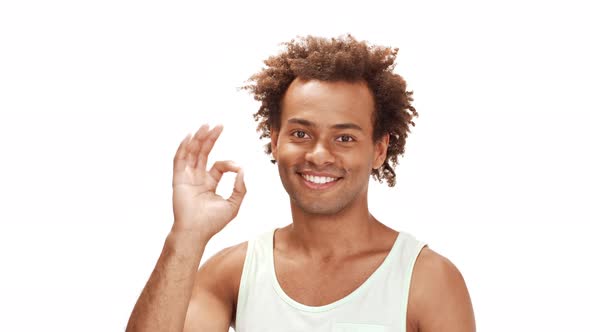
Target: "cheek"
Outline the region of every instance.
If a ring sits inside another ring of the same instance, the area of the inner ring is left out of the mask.
[[[283,144],[277,147],[277,158],[289,162],[296,161],[300,159],[304,159],[305,153],[305,149],[297,145],[293,144]]]
[[[353,151],[347,151],[344,153],[339,154],[340,161],[341,159],[345,165],[350,165],[349,168],[362,168],[367,167],[367,163],[369,167],[372,165],[374,154],[373,156],[373,151],[366,148],[360,148]]]

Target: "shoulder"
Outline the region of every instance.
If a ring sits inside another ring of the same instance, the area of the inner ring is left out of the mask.
[[[184,331],[202,330],[213,331],[228,330],[235,314],[235,306],[244,258],[246,254],[247,241],[234,246],[226,248],[209,258],[198,270],[194,283],[185,321]]]
[[[411,281],[408,305],[408,321],[415,331],[475,331],[475,324],[471,300],[463,277],[460,271],[450,260],[425,246],[420,253],[415,263]]]
[[[225,248],[212,256],[199,268],[198,277],[198,284],[208,288],[219,296],[233,302],[237,299],[237,294],[247,250],[248,242],[247,241]]]
[[[244,240],[244,242],[225,248],[221,250],[209,258],[206,262],[201,265],[200,269],[212,269],[219,268],[220,264],[226,265],[227,264],[233,265],[243,263],[243,259],[245,258],[247,249],[248,242]]]

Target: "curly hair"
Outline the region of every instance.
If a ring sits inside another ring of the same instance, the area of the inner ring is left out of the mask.
[[[281,101],[289,85],[298,77],[305,80],[338,81],[346,81],[350,82],[365,81],[372,93],[375,103],[375,109],[372,116],[374,143],[388,133],[390,140],[385,161],[381,167],[372,170],[373,177],[380,182],[385,179],[390,187],[395,186],[396,174],[394,169],[398,162],[398,156],[403,154],[407,136],[410,130],[410,125],[414,126],[413,118],[419,115],[411,104],[413,100],[411,91],[406,91],[406,82],[400,75],[393,73],[398,48],[369,45],[364,41],[358,41],[350,35],[331,39],[311,36],[297,38],[285,43],[286,49],[277,55],[269,57],[264,63],[266,67],[252,76],[242,88],[253,94],[255,99],[261,102],[261,106],[254,116],[261,139],[270,137],[270,129],[280,130],[281,112]],[[271,153],[270,142],[266,146],[266,153]]]

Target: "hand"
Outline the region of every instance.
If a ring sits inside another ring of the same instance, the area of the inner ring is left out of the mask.
[[[243,170],[231,161],[217,161],[210,170],[206,171],[208,156],[222,130],[222,126],[217,126],[210,130],[208,125],[202,125],[192,138],[188,135],[180,144],[174,159],[173,184],[173,207],[175,219],[173,229],[183,232],[192,232],[207,241],[226,226],[237,214],[246,191]],[[224,172],[237,172],[233,192],[227,200],[216,194],[215,191]]]

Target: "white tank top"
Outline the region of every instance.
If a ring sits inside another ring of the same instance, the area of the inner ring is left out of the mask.
[[[426,244],[418,241],[408,233],[400,232],[391,250],[382,263],[364,283],[344,298],[323,306],[308,306],[291,299],[282,289],[276,277],[274,266],[273,251],[274,230],[249,241],[240,283],[237,306],[235,332],[306,332],[310,331],[327,332],[406,332],[406,315],[410,282],[414,264],[419,253]]]

